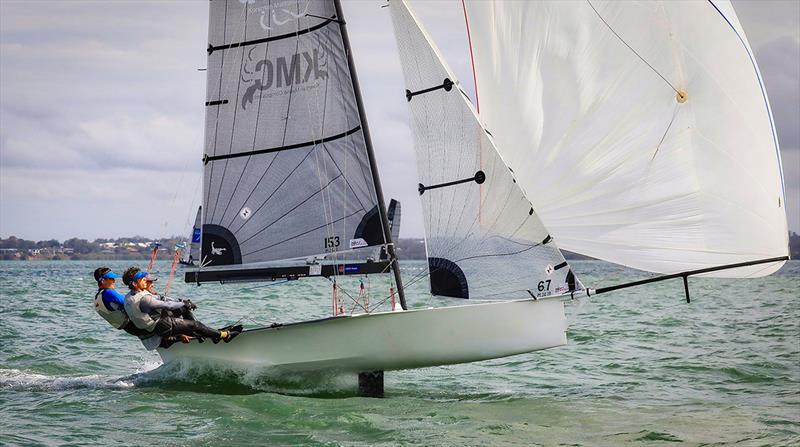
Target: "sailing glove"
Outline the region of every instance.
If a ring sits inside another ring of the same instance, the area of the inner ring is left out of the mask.
[[[197,308],[197,307],[191,300],[185,299],[187,300],[183,300],[184,306],[190,310],[196,310]]]

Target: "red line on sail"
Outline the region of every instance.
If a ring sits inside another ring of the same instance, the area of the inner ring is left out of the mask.
[[[465,0],[461,0],[464,13],[467,34],[468,38],[470,53],[471,62],[472,66],[474,87],[475,91],[475,98],[476,108],[479,114],[480,110],[479,108],[478,93],[477,82],[476,77],[474,59],[470,31],[465,3]]]

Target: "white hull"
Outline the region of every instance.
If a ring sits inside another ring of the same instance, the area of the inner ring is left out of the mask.
[[[229,344],[198,343],[178,344],[158,351],[165,363],[176,361],[199,361],[246,367],[251,366],[291,371],[332,371],[357,372],[416,368],[470,362],[514,355],[564,345],[567,325],[562,300],[528,300],[368,314],[319,320],[245,331]]]

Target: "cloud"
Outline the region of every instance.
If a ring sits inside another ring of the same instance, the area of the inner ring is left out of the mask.
[[[0,229],[4,238],[10,235],[38,240],[54,238],[62,240],[72,237],[94,238],[140,234],[146,236],[188,234],[197,208],[200,186],[200,172],[192,173],[168,171],[146,173],[133,169],[118,169],[113,171],[66,169],[48,171],[44,179],[40,168],[3,169],[0,178],[0,198],[4,206],[0,217]]]
[[[33,168],[44,170],[60,170],[65,168],[114,170],[121,167],[151,171],[200,169],[202,134],[197,123],[186,120],[179,116],[149,111],[145,113],[135,113],[131,111],[115,110],[102,116],[82,117],[59,113],[45,108],[38,111],[3,106],[0,110],[0,134],[2,138],[2,149],[0,157],[4,169]]]
[[[33,238],[102,237],[140,234],[153,237],[180,234],[191,227],[199,197],[204,124],[205,74],[196,70],[206,65],[207,2],[173,1],[60,2],[56,1],[18,2],[0,1],[0,208],[0,235]],[[402,237],[424,235],[409,114],[388,10],[379,2],[344,1],[344,7],[385,195],[403,201]],[[798,197],[800,193],[799,78],[800,4],[792,1],[764,3],[738,0],[733,3],[752,45],[767,85],[782,148],[791,228],[800,230]],[[411,1],[414,8],[470,96],[475,97],[463,14],[459,1]],[[148,196],[153,217],[139,220],[130,218],[126,198],[132,195]]]
[[[788,37],[784,37],[766,43],[754,49],[755,55],[761,71],[763,75],[769,98],[782,151],[793,150],[800,150],[800,42]]]
[[[733,5],[752,47],[756,48],[768,42],[788,37],[796,42],[800,41],[800,2],[793,0],[733,0]]]

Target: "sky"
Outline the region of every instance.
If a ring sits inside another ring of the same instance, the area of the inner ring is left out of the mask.
[[[133,236],[158,237],[189,234],[201,193],[205,87],[206,45],[208,2],[200,0],[164,1],[0,1],[0,237],[15,236],[31,240]],[[404,211],[400,237],[422,237],[424,233],[418,195],[412,137],[402,77],[388,12],[381,1],[342,1],[385,195],[400,200]],[[800,0],[733,1],[764,77],[775,120],[783,161],[790,231],[800,232]],[[474,97],[466,32],[460,1],[411,1],[411,3],[467,91]]]

